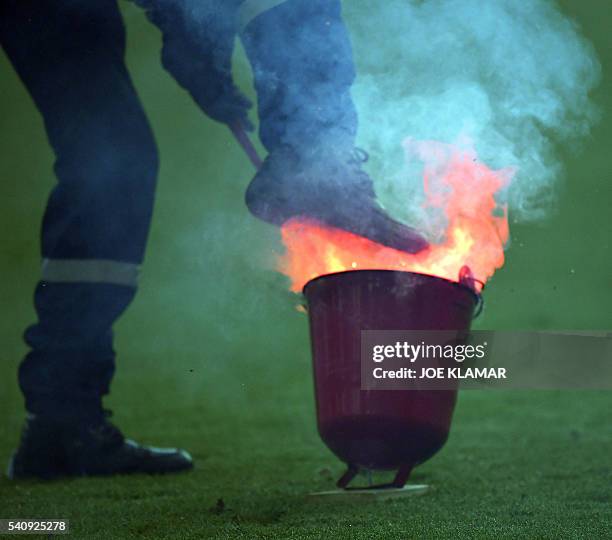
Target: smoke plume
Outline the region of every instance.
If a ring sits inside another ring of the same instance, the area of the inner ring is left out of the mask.
[[[510,187],[500,195],[500,202],[508,202],[513,221],[538,219],[546,215],[554,203],[555,185],[563,169],[554,148],[560,143],[575,143],[586,134],[597,117],[597,110],[588,97],[600,78],[600,66],[593,47],[580,33],[580,29],[549,0],[388,0],[384,2],[344,2],[344,17],[351,31],[358,76],[353,92],[360,118],[359,143],[371,153],[370,173],[376,178],[379,196],[387,208],[398,217],[413,223],[426,219],[419,207],[422,197],[421,165],[405,161],[401,144],[407,137],[473,146],[481,160],[494,169],[511,168],[517,170]]]

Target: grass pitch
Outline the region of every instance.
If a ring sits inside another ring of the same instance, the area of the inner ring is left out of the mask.
[[[178,476],[64,480],[46,483],[0,481],[0,506],[3,516],[70,518],[73,536],[79,538],[489,538],[533,537],[542,538],[606,538],[612,524],[609,393],[559,392],[465,392],[461,395],[451,437],[446,447],[429,462],[415,470],[413,482],[431,484],[431,490],[422,496],[381,502],[311,500],[308,493],[330,489],[343,467],[323,446],[315,431],[310,392],[295,388],[266,389],[259,395],[257,383],[251,387],[251,406],[201,406],[169,394],[164,378],[155,376],[143,381],[136,360],[123,373],[122,390],[116,393],[117,420],[130,435],[151,442],[181,444],[192,451],[198,464],[194,472]],[[1,456],[6,458],[15,439],[19,414],[13,414],[3,425]],[[147,404],[129,386],[145,382],[150,392],[161,397]],[[295,372],[309,388],[308,366],[301,362]]]
[[[316,434],[307,325],[283,279],[271,272],[279,245],[276,231],[249,218],[241,199],[252,170],[225,129],[205,119],[162,70],[158,60],[159,36],[134,6],[124,5],[130,43],[128,63],[156,133],[162,159],[157,205],[141,289],[137,300],[117,326],[118,373],[108,405],[115,410],[115,420],[129,436],[151,444],[183,446],[195,455],[196,470],[180,476],[66,480],[46,483],[0,481],[0,518],[70,518],[73,538],[512,538],[609,538],[612,521],[612,395],[608,392],[461,392],[448,445],[430,461],[415,470],[412,481],[433,486],[421,497],[380,502],[311,500],[308,493],[329,490],[343,468]],[[485,310],[476,327],[486,329],[611,329],[612,297],[609,203],[612,199],[611,124],[606,114],[581,153],[564,155],[567,177],[557,213],[541,224],[513,226],[508,261],[487,288]],[[16,368],[25,351],[19,336],[34,318],[30,300],[38,274],[38,229],[47,194],[53,184],[52,159],[38,115],[4,57],[0,56],[2,134],[0,169],[0,228],[3,232],[1,263],[0,462],[5,463],[16,443],[24,412],[16,384]],[[595,97],[606,112],[610,107],[612,55],[609,6],[602,0],[562,3],[594,42],[604,65],[604,81]]]

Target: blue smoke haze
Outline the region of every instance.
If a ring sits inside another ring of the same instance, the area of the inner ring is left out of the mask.
[[[452,143],[462,138],[471,139],[480,158],[492,168],[516,167],[518,172],[507,193],[501,195],[508,202],[513,220],[529,220],[543,218],[554,205],[556,182],[563,169],[554,148],[557,143],[576,145],[587,133],[599,114],[588,95],[600,80],[600,65],[592,46],[581,34],[576,24],[560,12],[555,3],[547,0],[439,0],[409,1],[392,0],[378,3],[344,2],[344,15],[350,30],[359,74],[353,92],[360,117],[359,143],[370,151],[372,158],[371,173],[377,177],[379,195],[389,210],[399,217],[413,222],[423,218],[418,207],[423,198],[419,164],[404,164],[400,143],[406,136]]]

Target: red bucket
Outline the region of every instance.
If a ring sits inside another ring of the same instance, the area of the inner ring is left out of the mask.
[[[346,487],[359,470],[398,470],[395,479],[389,486],[400,487],[404,485],[413,467],[433,456],[444,444],[448,436],[458,389],[446,390],[361,390],[361,330],[468,330],[480,297],[472,288],[468,270],[461,284],[440,278],[416,273],[381,270],[357,270],[321,276],[307,283],[304,290],[308,305],[314,369],[318,429],[320,436],[333,453],[348,465],[348,470],[338,481],[338,487]]]

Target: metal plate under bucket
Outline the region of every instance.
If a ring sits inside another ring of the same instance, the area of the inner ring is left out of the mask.
[[[480,297],[468,286],[437,277],[415,273],[383,270],[357,270],[321,276],[307,283],[303,290],[308,304],[314,370],[318,428],[321,438],[338,457],[349,465],[349,469],[337,483],[344,488],[360,469],[399,470],[392,486],[402,487],[414,466],[428,459],[442,447],[448,436],[457,390],[361,390],[361,330],[468,330]]]

